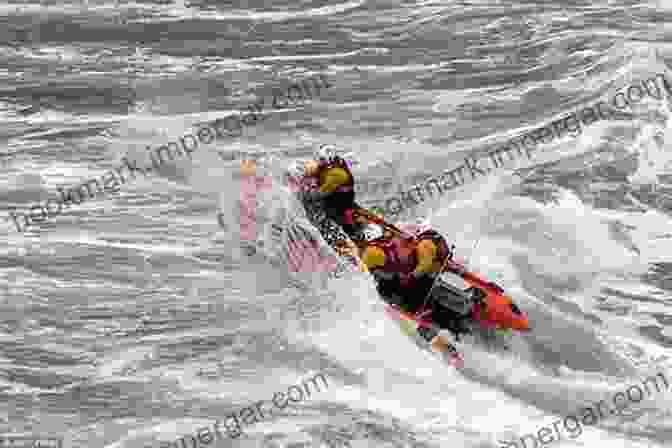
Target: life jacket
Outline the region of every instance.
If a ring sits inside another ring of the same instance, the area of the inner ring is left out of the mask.
[[[438,274],[446,259],[450,254],[450,248],[445,240],[439,233],[432,229],[428,229],[420,233],[415,236],[416,241],[419,242],[423,240],[430,240],[434,243],[438,250],[436,255],[435,262],[439,266],[436,266],[435,273]]]
[[[377,247],[383,250],[385,257],[385,262],[384,266],[373,270],[390,274],[395,273],[410,273],[417,267],[416,242],[412,239],[393,238],[389,240],[380,239],[368,242],[369,247]]]
[[[320,180],[320,186],[324,182],[324,177],[328,170],[335,168],[342,168],[347,172],[349,179],[347,183],[338,187],[335,192],[349,192],[354,191],[354,177],[352,173],[348,164],[344,160],[339,157],[333,157],[326,160],[321,160],[318,171],[318,177]]]
[[[435,267],[434,272],[438,274],[444,262],[450,253],[450,249],[446,241],[439,233],[434,230],[429,229],[420,233],[412,238],[405,239],[401,238],[394,238],[387,240],[382,239],[370,241],[368,245],[382,249],[385,255],[385,265],[378,270],[389,273],[409,273],[416,269],[418,261],[416,249],[419,242],[425,240],[431,240],[439,250],[434,261]]]

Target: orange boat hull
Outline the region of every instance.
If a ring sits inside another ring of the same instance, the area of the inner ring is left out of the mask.
[[[481,303],[475,304],[472,311],[472,316],[482,327],[508,330],[507,329],[519,331],[530,331],[529,319],[526,313],[522,312],[513,302],[510,296],[506,295],[502,288],[495,284],[486,280],[471,272],[466,272],[462,275],[466,282],[472,286],[482,289],[487,294]]]

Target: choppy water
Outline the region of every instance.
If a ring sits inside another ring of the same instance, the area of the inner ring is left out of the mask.
[[[63,436],[66,447],[147,447],[186,436],[235,410],[278,393],[320,371],[328,377],[330,387],[247,429],[241,438],[214,442],[209,446],[334,446],[495,447],[519,435],[534,432],[584,405],[635,384],[652,372],[669,372],[672,337],[672,198],[672,169],[670,96],[645,100],[585,129],[579,136],[563,136],[546,145],[540,157],[515,162],[523,175],[513,176],[508,168],[475,180],[409,212],[407,218],[426,218],[452,239],[474,267],[498,280],[530,314],[535,332],[516,340],[512,352],[469,351],[463,373],[449,368],[414,347],[383,314],[370,285],[333,281],[336,298],[288,285],[284,273],[262,261],[242,259],[215,217],[237,197],[231,175],[235,162],[224,162],[216,151],[249,150],[304,155],[323,142],[353,150],[360,160],[356,173],[368,182],[361,201],[372,205],[484,149],[600,99],[610,99],[622,88],[662,73],[670,80],[668,37],[672,10],[667,2],[388,1],[102,2],[14,2],[0,6],[0,123],[3,233],[0,260],[0,432]],[[318,73],[324,73],[334,85],[307,105],[270,113],[263,123],[245,129],[243,136],[202,147],[192,158],[165,165],[153,177],[126,184],[119,193],[90,200],[20,235],[8,215],[54,195],[57,187],[78,184],[116,166],[123,155],[140,159],[147,145],[158,145],[270,94],[272,88]],[[663,391],[632,406],[628,416],[605,419],[576,438],[553,442],[553,446],[663,447],[672,444],[671,394]]]

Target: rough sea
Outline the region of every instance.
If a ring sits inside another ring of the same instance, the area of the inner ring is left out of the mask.
[[[62,448],[309,448],[427,448],[564,447],[655,448],[672,447],[672,390],[662,387],[627,403],[627,409],[569,429],[578,410],[643,387],[646,377],[672,378],[672,51],[672,4],[666,1],[417,0],[113,1],[48,1],[0,2],[0,447],[39,445],[8,440],[9,436],[62,439]],[[505,156],[506,163],[477,176],[467,173],[459,186],[404,210],[397,221],[428,221],[448,238],[472,268],[502,285],[530,316],[533,332],[512,336],[508,351],[474,344],[464,351],[465,367],[457,370],[414,345],[386,315],[371,283],[363,278],[305,284],[289,281],[284,267],[242,250],[235,228],[240,198],[238,163],[221,153],[275,154],[265,169],[279,171],[325,144],[355,154],[359,202],[372,207],[470,159],[485,158],[490,150],[601,102],[600,116],[538,143],[530,157]],[[59,196],[58,190],[94,179],[129,159],[148,165],[148,150],[263,100],[263,121],[244,127],[240,135],[219,139],[120,186],[116,192],[94,196],[20,232],[10,216]],[[295,82],[322,74],[331,84],[309,100],[282,108],[271,106],[272,97]],[[321,374],[329,385],[271,412],[271,399]],[[244,416],[243,434],[226,435],[226,418],[265,399],[265,416]],[[220,421],[221,435],[189,437]],[[218,212],[230,221],[221,227]]]

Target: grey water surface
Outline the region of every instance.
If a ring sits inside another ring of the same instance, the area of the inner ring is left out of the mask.
[[[663,1],[340,1],[124,1],[13,1],[0,6],[0,433],[62,438],[63,448],[234,447],[497,447],[541,428],[661,371],[671,380],[669,355],[672,339],[672,151],[670,46],[666,44],[672,9]],[[477,178],[467,175],[464,185],[405,210],[396,220],[427,220],[450,239],[472,267],[502,285],[531,317],[533,333],[513,336],[508,350],[467,345],[464,370],[456,370],[418,349],[380,309],[380,301],[366,281],[333,280],[329,293],[289,282],[284,268],[241,252],[235,225],[238,211],[237,160],[219,155],[238,151],[274,154],[269,171],[309,156],[321,143],[355,153],[359,202],[373,206],[512,139],[600,101],[611,111],[608,117],[541,144],[532,157],[510,158],[506,165]],[[63,208],[63,212],[19,232],[9,213],[30,213],[30,207],[59,196],[58,189],[80,184],[120,165],[123,157],[149,165],[148,150],[261,101],[263,120],[243,127],[241,134],[202,145],[188,157],[178,157],[112,191]],[[664,390],[631,405],[626,415],[608,417],[573,439],[566,434],[553,446],[663,447],[672,445],[671,392]],[[245,424],[239,437],[189,438],[262,399],[270,409],[273,397],[322,372],[329,386]],[[297,81],[320,75],[331,84],[303,102],[274,108],[272,99]],[[617,108],[612,98],[647,79],[656,79],[657,93]],[[233,227],[220,227],[218,212],[231,219]]]

